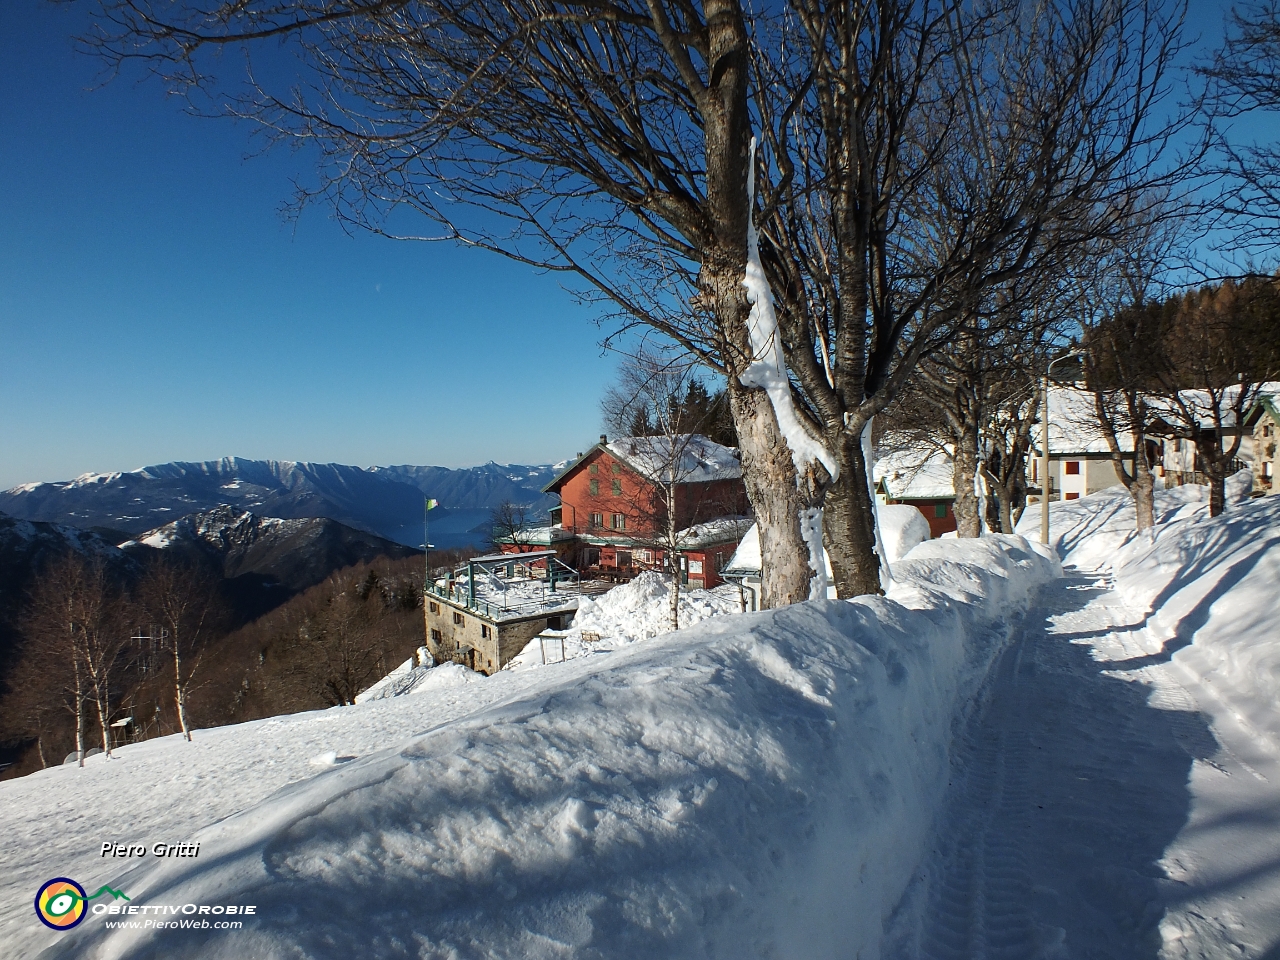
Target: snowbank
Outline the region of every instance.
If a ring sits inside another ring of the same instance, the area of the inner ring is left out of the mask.
[[[928,522],[918,508],[910,505],[902,504],[876,505],[880,536],[883,536],[885,552],[891,564],[906,556],[917,544],[927,541],[932,537]]]
[[[1194,516],[1163,525],[1155,539],[1135,538],[1118,552],[1113,567],[1117,591],[1133,606],[1149,612],[1144,636],[1150,638],[1148,654],[1171,654],[1173,664],[1207,688],[1251,732],[1265,737],[1280,754],[1280,608],[1280,497],[1266,497],[1233,505],[1217,518]]]
[[[712,618],[688,629],[523,674],[506,671],[465,686],[476,708],[450,716],[440,693],[395,697],[309,716],[329,722],[334,762],[266,798],[177,838],[202,844],[197,860],[147,859],[110,876],[135,904],[254,904],[244,930],[109,930],[94,916],[68,935],[7,923],[6,940],[29,949],[49,945],[48,957],[566,957],[839,957],[876,955],[884,917],[897,902],[920,856],[946,782],[951,727],[1037,585],[1061,573],[1056,558],[1017,536],[922,544],[897,566],[890,596],[807,603],[776,611]],[[418,736],[386,736],[385,750],[353,758],[335,742],[378,726],[385,711],[403,720],[419,709]],[[144,839],[138,827],[166,814],[173,802],[164,782],[132,797],[133,834],[112,823],[121,840]],[[74,784],[79,811],[109,810],[113,797],[86,771],[55,771],[64,790]],[[28,830],[8,850],[51,876],[76,876]],[[247,750],[260,740],[260,724],[227,735]],[[206,790],[229,787],[209,768]],[[2,898],[30,905],[30,891]]]
[[[562,641],[565,659],[609,652],[623,646],[670,632],[670,579],[658,572],[644,572],[632,580],[594,598],[582,597],[570,630],[546,632]],[[741,612],[741,600],[737,588],[730,584],[708,590],[681,590],[679,598],[679,622],[681,627],[689,627],[710,617]],[[519,670],[543,666],[541,641],[535,639],[507,665],[506,669]],[[592,639],[584,641],[584,633]]]
[[[882,505],[877,503],[876,507],[880,533],[884,539],[885,553],[890,563],[895,563],[904,557],[916,544],[929,540],[931,533],[928,522],[917,507],[904,504]],[[758,527],[753,523],[743,536],[726,569],[735,572],[753,571],[758,572],[761,568],[761,557]],[[827,576],[831,578],[829,557],[827,557]]]

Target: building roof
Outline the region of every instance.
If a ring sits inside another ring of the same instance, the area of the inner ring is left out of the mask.
[[[890,452],[877,459],[873,473],[876,483],[890,500],[929,500],[954,498],[954,469],[951,456],[942,450],[909,448]]]
[[[545,525],[523,528],[520,532],[518,537],[512,535],[495,538],[496,543],[526,546],[539,546],[550,545],[572,539],[574,534],[570,531],[560,527]]]
[[[1185,423],[1183,407],[1195,418],[1197,427],[1203,429],[1215,428],[1213,404],[1209,392],[1205,390],[1184,390],[1177,394],[1178,402],[1172,399],[1152,398],[1149,403],[1168,427],[1175,431]],[[1280,392],[1280,382],[1268,382],[1260,385],[1258,402],[1269,397],[1274,405]],[[1233,410],[1227,409],[1221,411],[1222,426],[1227,430],[1234,430],[1237,426]],[[1228,400],[1238,395],[1235,387],[1229,386],[1222,391],[1222,396]],[[1245,424],[1251,423],[1256,403],[1246,413]]]
[[[1251,427],[1256,424],[1263,413],[1269,415],[1273,422],[1280,424],[1280,394],[1263,394],[1246,415],[1245,424]]]
[[[543,488],[543,492],[556,492],[568,476],[599,451],[606,451],[641,477],[659,482],[696,483],[740,478],[742,474],[739,451],[734,448],[723,446],[699,434],[684,434],[673,437],[627,437],[599,443],[573,461]]]
[[[1049,448],[1051,456],[1056,457],[1084,454],[1110,454],[1110,448],[1097,415],[1093,392],[1075,387],[1051,386],[1049,393]],[[1123,452],[1132,452],[1132,440],[1128,429],[1117,430],[1117,442]],[[1038,422],[1031,435],[1032,444],[1038,454],[1041,444],[1041,428]]]

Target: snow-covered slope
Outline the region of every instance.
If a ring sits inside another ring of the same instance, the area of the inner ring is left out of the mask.
[[[0,786],[0,822],[12,864],[0,902],[0,938],[19,952],[81,957],[823,957],[873,955],[883,922],[918,860],[945,783],[949,732],[1037,585],[1060,572],[1055,558],[1017,538],[922,543],[897,567],[890,597],[813,602],[777,611],[713,617],[691,628],[544,667],[502,671],[490,679],[442,669],[432,689],[333,710],[199,732],[193,745],[169,738],[123,749],[118,759],[53,770]],[[105,882],[127,893],[133,906],[208,904],[256,905],[243,930],[108,930],[103,916],[92,916],[67,935],[37,925],[29,897],[50,876],[72,876],[92,891]],[[201,843],[196,859],[114,862],[97,856],[102,841]]]
[[[328,519],[284,519],[262,516],[223,504],[211,510],[195,513],[139,535],[137,539],[120,544],[126,551],[138,556],[148,548],[183,554],[212,563],[220,576],[230,579],[254,574],[267,579],[294,593],[320,582],[335,570],[382,556],[398,559],[415,555],[419,551]]]

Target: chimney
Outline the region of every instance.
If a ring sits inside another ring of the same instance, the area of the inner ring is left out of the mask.
[[[608,443],[607,435],[601,433],[600,438],[600,443],[603,445]]]

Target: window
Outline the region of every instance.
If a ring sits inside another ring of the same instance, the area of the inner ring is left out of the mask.
[[[695,574],[700,575],[703,573],[703,560],[696,560],[690,559],[688,566],[688,570],[691,575]]]
[[[442,641],[442,635],[440,629],[433,629],[430,631],[431,641],[438,643]]]
[[[619,513],[611,514],[611,525],[613,530],[625,530],[625,516]]]
[[[489,638],[491,634],[490,631],[490,626],[483,624],[481,626],[481,638]]]
[[[934,517],[941,520],[947,516],[947,505],[944,503],[939,503],[934,505]]]
[[[591,496],[598,496],[599,492],[599,480],[589,480],[589,491]]]
[[[617,566],[622,567],[627,567],[632,565],[632,553],[627,551],[617,551]]]
[[[598,474],[598,463],[593,463],[589,465],[589,472],[592,476]]]
[[[453,614],[453,623],[460,626],[465,625],[465,620],[464,616],[460,613],[455,611]]]
[[[440,611],[439,604],[435,602],[429,602],[428,606],[431,613],[435,614],[439,614]]]
[[[620,496],[622,493],[622,485],[621,480],[616,479],[612,481],[612,492],[614,496]]]
[[[714,556],[715,572],[719,572],[723,571],[725,564],[724,553],[718,551]]]
[[[615,474],[621,474],[621,465],[616,462],[612,464],[612,472]]]
[[[1065,461],[1065,473],[1068,475],[1080,475],[1080,461]]]
[[[1272,479],[1273,471],[1273,462],[1270,460],[1264,460],[1262,463],[1262,469],[1261,474],[1263,478],[1268,480]]]
[[[595,527],[603,527],[603,517],[602,513],[591,513],[589,516],[589,526],[594,528]]]

